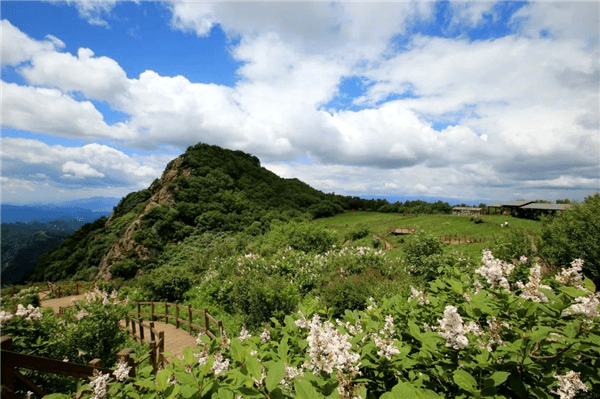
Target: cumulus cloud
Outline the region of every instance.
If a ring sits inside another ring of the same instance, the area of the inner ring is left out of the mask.
[[[490,40],[469,41],[466,37],[445,38],[420,35],[406,36],[401,50],[396,49],[393,38],[402,37],[415,22],[431,20],[435,6],[431,2],[371,3],[212,3],[178,2],[170,4],[172,27],[206,37],[217,24],[232,38],[231,56],[242,64],[237,71],[239,79],[234,87],[192,82],[184,76],[163,76],[149,69],[131,80],[116,61],[82,47],[76,55],[61,51],[65,44],[53,36],[41,42],[29,38],[5,20],[3,44],[7,43],[5,62],[16,67],[31,87],[2,82],[4,126],[76,139],[109,139],[127,146],[148,149],[174,147],[181,150],[200,141],[253,153],[285,176],[298,177],[322,189],[376,195],[394,189],[404,193],[450,196],[459,190],[478,199],[516,186],[528,190],[567,187],[593,187],[598,171],[600,56],[592,31],[598,29],[597,6],[563,3],[535,3],[524,6],[512,17],[518,33]],[[111,147],[79,147],[71,156],[49,161],[56,176],[70,175],[69,185],[83,181],[144,182],[157,172]],[[473,27],[497,17],[493,2],[452,2],[450,8],[451,26]],[[328,103],[340,93],[340,82],[353,76],[367,82],[365,93],[350,110],[325,110]],[[127,122],[108,125],[89,99],[106,101],[115,109],[129,115]],[[48,157],[32,143],[16,162],[36,166]],[[105,5],[76,3],[102,16],[113,8],[114,1]],[[312,165],[289,164],[298,158],[308,158]],[[116,169],[128,174],[129,180],[116,177]],[[20,45],[8,44],[7,36]],[[565,180],[577,182],[560,186]],[[583,17],[581,25],[572,21]]]
[[[103,116],[90,101],[77,101],[55,89],[41,88],[29,86],[22,86],[2,81],[3,118],[2,125],[12,128],[76,139],[88,140],[100,138],[105,138],[125,140],[131,138],[134,134],[127,125],[121,122],[111,125],[106,124]]]
[[[38,41],[30,38],[7,20],[0,20],[0,26],[2,33],[1,41],[2,45],[2,55],[1,60],[3,65],[17,65],[30,59],[33,55],[45,52],[53,51],[64,47],[64,43],[52,35],[48,35],[45,41]]]
[[[118,150],[105,145],[95,144],[89,144],[77,147],[69,147],[58,145],[49,145],[37,140],[17,138],[2,138],[0,142],[2,146],[3,170],[3,175],[18,179],[32,178],[48,182],[66,189],[70,189],[83,186],[145,188],[155,179],[161,176],[164,167],[175,155],[153,156],[148,157],[138,156],[132,157]]]

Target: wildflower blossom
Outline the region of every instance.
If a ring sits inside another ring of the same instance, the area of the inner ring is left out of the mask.
[[[94,395],[89,399],[101,399],[106,397],[107,392],[106,385],[109,378],[111,374],[104,374],[104,375],[100,372],[95,369],[93,374],[94,378],[90,383],[90,387],[92,387]]]
[[[527,256],[523,255],[522,255],[519,260],[520,264],[523,265],[527,263],[528,261],[528,260]]]
[[[27,310],[22,304],[18,304],[16,314],[15,312],[15,316],[22,317],[28,315],[28,311]]]
[[[551,392],[560,395],[560,399],[571,399],[575,397],[578,390],[588,391],[588,387],[580,380],[580,374],[573,371],[569,371],[566,375],[554,375],[554,379],[555,378],[559,380],[559,387],[558,391],[553,391]]]
[[[367,306],[367,310],[372,310],[377,308],[376,302],[375,302],[374,298],[370,297],[368,300],[370,304]]]
[[[587,318],[594,317],[600,317],[600,313],[598,311],[598,307],[600,304],[600,296],[597,294],[592,294],[588,297],[577,297],[575,300],[576,304],[571,305],[568,309],[566,309],[562,312],[562,316],[568,316],[574,313],[583,313]]]
[[[267,342],[270,341],[270,332],[268,328],[269,327],[265,325],[264,331],[260,334],[260,337],[263,342]]]
[[[245,325],[243,325],[239,336],[240,341],[243,341],[251,336],[247,330],[246,329]]]
[[[551,287],[541,284],[541,267],[536,264],[536,266],[530,269],[530,273],[529,282],[525,285],[520,281],[516,282],[517,287],[523,290],[519,296],[527,300],[535,302],[548,302],[548,298],[540,291],[541,288],[551,290]]]
[[[571,264],[571,268],[566,269],[562,267],[560,274],[555,275],[555,279],[563,284],[568,285],[579,287],[582,285],[584,275],[581,274],[582,268],[584,261],[581,259],[575,259]]]
[[[303,376],[303,371],[300,369],[293,367],[291,367],[286,364],[285,370],[285,374],[284,379],[281,380],[280,384],[289,387],[290,382],[294,380],[295,378],[299,376]]]
[[[429,305],[429,300],[426,295],[422,292],[415,289],[414,287],[410,286],[411,291],[412,295],[408,298],[408,302],[410,302],[414,299],[418,298],[419,300],[419,304],[424,305]]]
[[[222,373],[227,371],[229,368],[229,359],[223,359],[222,355],[218,352],[214,354],[214,360],[213,364],[211,368],[215,375],[218,375]]]
[[[122,361],[117,364],[117,367],[113,373],[117,381],[122,381],[126,380],[129,376],[129,371],[130,371],[132,367],[127,365],[127,363],[123,361]]]
[[[84,318],[89,315],[85,309],[81,309],[76,315],[77,320],[80,320]]]
[[[204,366],[207,362],[209,358],[209,356],[206,350],[204,348],[200,354],[195,354],[193,355],[199,359],[199,361],[198,362],[200,366]]]
[[[11,312],[7,311],[0,311],[0,327],[5,323],[9,321],[14,318],[14,316]]]
[[[446,339],[446,346],[459,350],[467,346],[469,342],[465,335],[465,330],[463,325],[463,321],[457,310],[454,306],[449,305],[445,307],[444,315],[444,319],[438,319],[438,323],[440,324],[440,329],[439,334]]]
[[[492,287],[499,286],[510,292],[510,287],[507,278],[514,268],[514,265],[508,264],[507,262],[494,258],[490,250],[487,249],[483,250],[482,258],[484,265],[474,272],[486,278],[487,283]]]

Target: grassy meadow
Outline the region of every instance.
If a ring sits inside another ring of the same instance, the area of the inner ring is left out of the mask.
[[[480,257],[483,249],[489,246],[494,239],[515,227],[519,227],[539,235],[541,231],[541,225],[539,221],[517,218],[505,215],[482,215],[483,223],[475,224],[469,216],[450,215],[444,214],[404,216],[397,214],[358,211],[348,212],[331,217],[314,220],[313,223],[331,230],[344,237],[361,226],[368,228],[370,235],[354,242],[351,245],[373,246],[373,234],[380,236],[395,247],[386,252],[389,257],[398,257],[402,255],[402,249],[405,243],[410,239],[410,235],[396,236],[388,233],[389,227],[414,229],[418,231],[424,231],[439,238],[445,235],[454,235],[483,238],[484,242],[467,244],[445,245],[445,252],[455,251],[473,259]],[[508,221],[508,228],[500,227],[500,224]]]

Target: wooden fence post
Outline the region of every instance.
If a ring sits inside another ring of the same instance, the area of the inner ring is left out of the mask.
[[[150,320],[153,321],[155,320],[154,314],[155,310],[155,305],[153,299],[151,302],[151,316]]]
[[[14,397],[14,385],[15,369],[10,363],[3,361],[1,364],[1,380],[3,388],[2,390],[3,395],[6,394],[10,397],[12,393]],[[12,351],[12,337],[8,336],[2,336],[0,339],[0,345],[2,350]]]
[[[144,338],[144,334],[143,323],[143,319],[141,318],[138,319],[139,324],[140,336],[141,342],[143,342]]]
[[[151,341],[155,341],[154,324],[154,322],[150,322],[150,333]]]
[[[139,320],[140,316],[141,310],[141,305],[139,301],[137,303],[137,317]]]
[[[168,324],[168,304],[166,300],[164,301],[165,311],[165,324]]]
[[[189,304],[188,307],[189,325],[189,329],[190,335],[193,335],[192,322],[193,318],[192,315],[192,311],[191,304]]]
[[[208,309],[206,308],[204,309],[205,327],[205,332],[206,334],[209,330],[209,322]]]
[[[151,340],[150,345],[150,358],[153,370],[152,373],[155,374],[157,373],[157,349],[156,342]]]
[[[136,338],[136,333],[135,320],[134,319],[131,319],[132,333],[132,334],[135,340],[137,337]]]
[[[101,360],[96,358],[87,363],[88,366],[91,366],[95,368],[102,368],[102,365]]]
[[[165,361],[164,356],[164,344],[165,340],[164,335],[164,331],[160,331],[158,335],[159,335],[159,342],[158,346],[159,358],[159,363],[164,366]]]
[[[179,328],[179,311],[178,302],[180,301],[175,301],[175,316],[176,328]]]
[[[222,321],[218,321],[218,325],[219,333],[222,337],[223,335],[223,328]]]
[[[129,374],[130,377],[136,377],[135,362],[134,360],[131,356],[132,353],[135,353],[135,350],[131,348],[126,348],[118,352],[116,358],[117,363],[122,362],[126,362],[127,366],[131,367]]]

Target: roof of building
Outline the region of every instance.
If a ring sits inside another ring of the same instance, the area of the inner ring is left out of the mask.
[[[536,203],[531,203],[521,207],[523,208],[521,209],[529,209],[550,210],[562,210],[569,209],[571,205],[567,204],[558,204]]]
[[[500,205],[503,206],[508,206],[521,207],[528,204],[532,203],[535,201],[521,200],[517,200],[515,201],[505,202]]]

